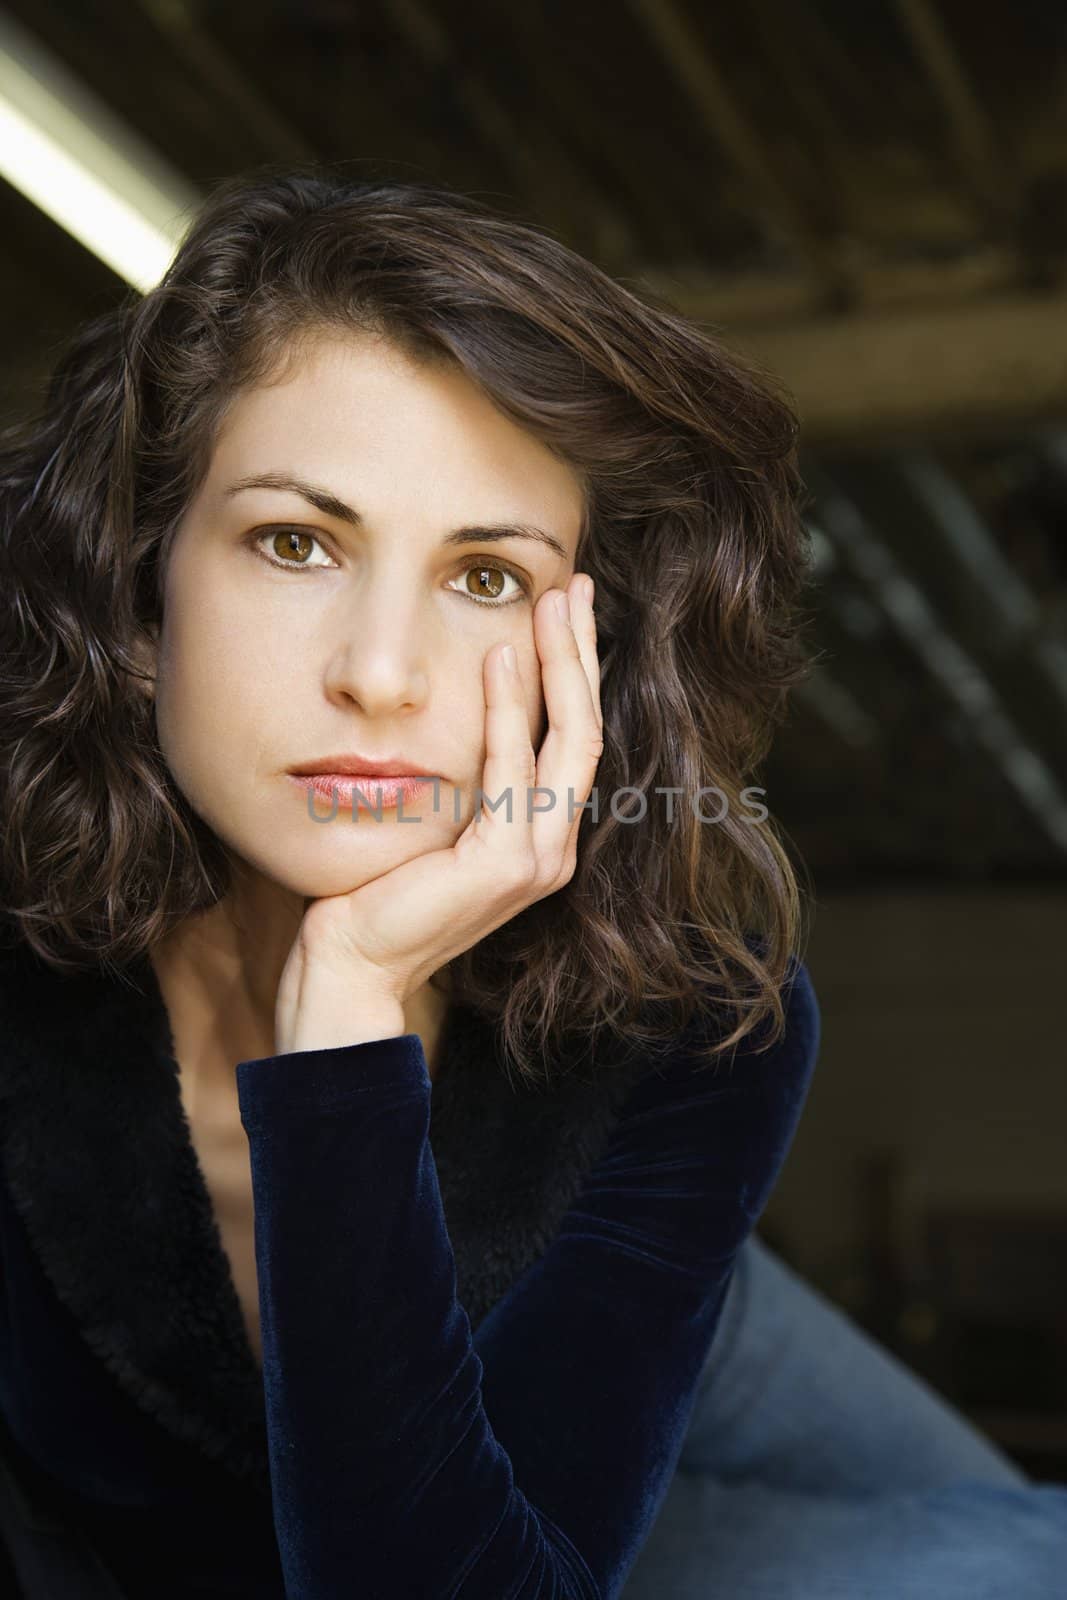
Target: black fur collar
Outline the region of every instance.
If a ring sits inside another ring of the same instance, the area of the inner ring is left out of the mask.
[[[59,975],[21,942],[0,951],[0,1149],[8,1189],[50,1283],[89,1345],[127,1394],[169,1433],[196,1447],[239,1479],[265,1492],[269,1486],[262,1376],[247,1337],[233,1280],[182,1103],[168,1016],[151,963],[145,957],[120,978],[102,971]],[[575,1069],[548,1090],[512,1087],[497,1058],[494,1029],[466,1007],[452,1007],[441,1043],[441,1069],[433,1084],[430,1133],[455,1260],[459,1295],[473,1327],[545,1248],[606,1141],[638,1061],[618,1059],[609,1073]]]

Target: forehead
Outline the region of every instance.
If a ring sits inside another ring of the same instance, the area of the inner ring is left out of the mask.
[[[255,472],[280,471],[329,484],[339,496],[373,513],[377,504],[417,506],[427,515],[459,501],[474,516],[523,516],[549,525],[574,550],[585,509],[585,488],[579,472],[495,406],[489,397],[454,361],[418,361],[378,335],[322,333],[289,350],[270,381],[237,395],[219,428],[206,488],[217,493],[226,481]]]

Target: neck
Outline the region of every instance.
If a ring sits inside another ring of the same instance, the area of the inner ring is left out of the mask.
[[[224,899],[199,917],[188,919],[150,949],[150,958],[170,1020],[175,1056],[191,1086],[201,1083],[206,1091],[233,1088],[236,1062],[275,1054],[274,1016],[277,987],[307,902],[296,898],[292,904],[274,904],[274,916],[257,918],[255,906],[236,906]],[[449,1000],[427,982],[404,1002],[405,1031],[420,1035],[430,1075],[434,1080],[440,1063],[440,1046]]]

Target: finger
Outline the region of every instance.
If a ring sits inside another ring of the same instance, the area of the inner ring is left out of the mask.
[[[577,643],[580,657],[589,682],[591,697],[598,725],[602,728],[603,722],[600,698],[600,664],[597,649],[596,625],[593,602],[585,599],[583,589],[586,579],[585,574],[579,574],[577,580],[569,589],[571,624]]]
[[[486,847],[493,851],[507,877],[532,866],[533,850],[531,831],[527,816],[527,792],[536,783],[536,756],[531,743],[529,722],[520,668],[506,665],[503,645],[495,645],[486,655],[483,674],[486,700],[485,735],[486,754],[482,778],[482,794],[476,828]]]
[[[591,791],[602,744],[602,729],[593,685],[590,681],[575,629],[556,615],[554,590],[544,595],[534,613],[535,637],[540,655],[549,727],[538,754],[536,784],[549,792],[533,799],[538,809],[533,816],[534,848],[545,876],[556,876],[579,828],[582,815],[581,806]]]

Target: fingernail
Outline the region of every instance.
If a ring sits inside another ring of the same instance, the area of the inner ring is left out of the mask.
[[[517,656],[515,648],[512,644],[505,644],[502,650],[502,657],[505,668],[510,671],[515,671],[517,667]]]
[[[570,613],[568,597],[564,590],[555,596],[555,603],[558,615],[563,622],[569,624],[570,622]]]
[[[595,591],[595,585],[593,580],[587,577],[584,581],[584,597],[587,604],[592,607]]]

